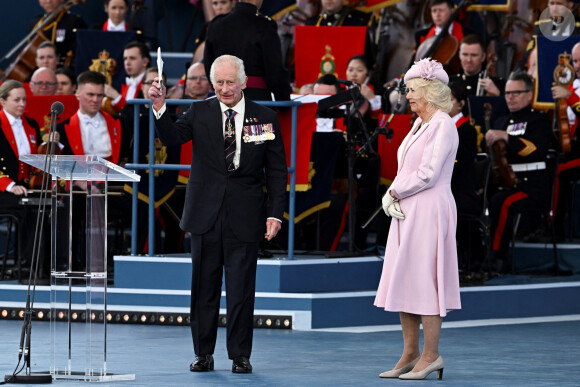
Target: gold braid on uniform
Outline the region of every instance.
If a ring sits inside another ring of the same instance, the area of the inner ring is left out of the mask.
[[[525,146],[524,148],[520,150],[517,154],[522,157],[524,157],[528,156],[534,152],[535,152],[537,148],[535,144],[532,142],[528,140],[522,138],[518,138]]]

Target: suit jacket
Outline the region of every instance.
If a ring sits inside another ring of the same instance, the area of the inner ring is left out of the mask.
[[[239,167],[233,172],[227,173],[224,157],[224,143],[222,114],[217,97],[192,104],[189,110],[174,123],[166,111],[155,123],[160,138],[166,146],[182,144],[192,139],[191,175],[188,182],[183,214],[180,225],[182,229],[197,235],[206,233],[214,224],[221,209],[226,212],[228,220],[237,238],[246,242],[257,242],[263,238],[266,217],[282,218],[285,206],[285,199],[287,176],[285,153],[277,117],[272,110],[245,99],[245,109],[244,124],[250,117],[253,125],[272,123],[276,138],[259,143],[242,141]],[[267,193],[263,188],[265,184]]]
[[[84,149],[83,145],[78,112],[70,118],[57,125],[57,130],[60,134],[60,142],[64,145],[63,154],[76,155],[84,155]],[[112,152],[111,156],[107,157],[106,159],[116,164],[127,154],[127,147],[128,139],[123,137],[120,121],[114,118],[106,112],[101,111],[106,121],[111,142]]]
[[[19,154],[13,131],[8,119],[3,110],[0,113],[0,132],[3,132],[0,136],[0,192],[5,191],[8,185],[14,181],[18,184],[22,184],[25,180],[29,178],[29,169],[28,165],[19,161]],[[31,154],[36,154],[40,139],[39,127],[35,120],[27,117],[22,117],[24,127],[31,150]]]

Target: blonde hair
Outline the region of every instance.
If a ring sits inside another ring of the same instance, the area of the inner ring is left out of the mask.
[[[451,90],[447,85],[438,79],[428,80],[420,78],[414,78],[408,81],[407,86],[417,90],[414,94],[425,99],[426,101],[445,113],[449,113],[452,107],[451,97]]]
[[[14,80],[6,80],[0,87],[0,99],[6,100],[8,98],[10,91],[20,88],[24,88],[23,84],[21,82]]]

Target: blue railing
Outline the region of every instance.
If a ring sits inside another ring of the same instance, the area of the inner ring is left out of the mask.
[[[288,259],[294,259],[294,230],[296,170],[297,114],[297,108],[302,102],[284,101],[258,101],[260,105],[275,107],[290,107],[292,112],[291,141],[291,154],[289,172],[290,176],[289,199],[288,246]],[[155,199],[154,170],[190,170],[190,165],[172,164],[156,164],[153,156],[149,157],[148,164],[129,163],[124,166],[128,169],[148,170],[149,185],[148,226],[148,256],[153,256],[155,251]],[[138,193],[138,183],[133,183],[131,241],[131,255],[137,255]],[[139,158],[140,126],[140,108],[134,108],[134,117],[133,160],[138,162]],[[149,154],[154,155],[155,128],[153,112],[149,108]],[[188,105],[199,100],[166,100],[167,105]],[[128,104],[138,105],[150,104],[150,100],[142,99],[127,100]]]

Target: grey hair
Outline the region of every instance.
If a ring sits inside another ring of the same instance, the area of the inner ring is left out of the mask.
[[[451,96],[451,89],[444,83],[437,79],[429,80],[425,80],[421,78],[414,78],[408,81],[408,86],[417,89],[417,95],[424,98],[427,102],[433,104],[436,108],[448,113],[452,107]]]
[[[245,81],[246,77],[243,60],[235,56],[229,55],[222,55],[214,60],[211,66],[210,71],[210,79],[212,82],[212,84],[215,83],[215,68],[220,65],[227,64],[231,65],[237,68],[237,74],[238,80],[242,83]]]

